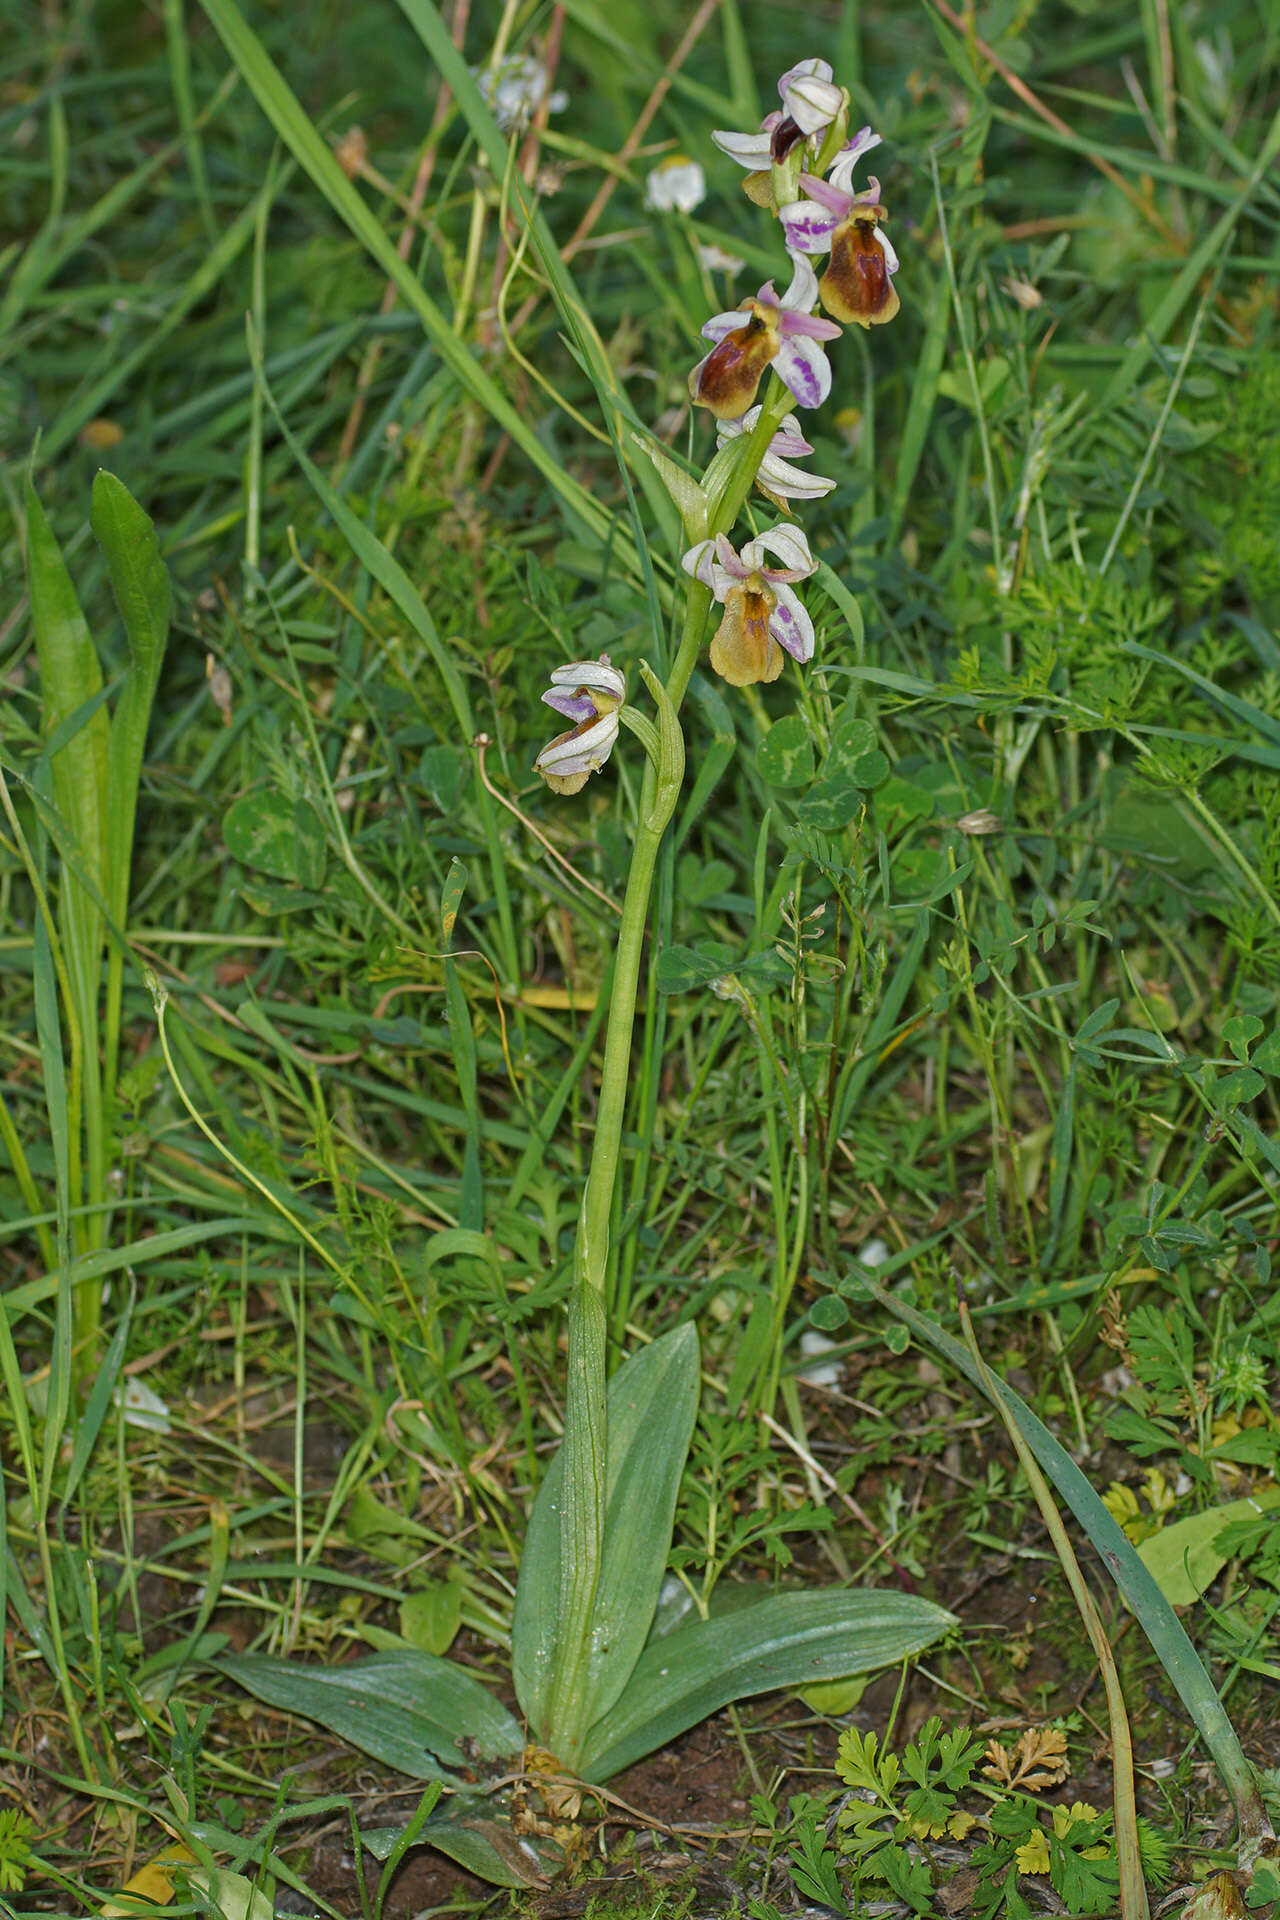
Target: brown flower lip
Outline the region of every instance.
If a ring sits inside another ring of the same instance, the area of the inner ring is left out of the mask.
[[[753,310],[742,326],[726,334],[690,375],[689,390],[695,404],[707,407],[717,419],[733,419],[744,413],[754,401],[764,373],[777,354],[780,342],[777,330]]]
[[[867,327],[890,321],[900,310],[900,300],[891,278],[888,259],[876,231],[885,214],[884,207],[868,205],[859,207],[832,235],[830,263],[818,286],[823,307],[834,319]]]

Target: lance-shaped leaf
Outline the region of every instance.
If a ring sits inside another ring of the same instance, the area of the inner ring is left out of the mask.
[[[582,1777],[600,1783],[734,1700],[783,1688],[798,1688],[891,1665],[922,1650],[955,1624],[954,1615],[916,1596],[879,1591],[826,1591],[778,1592],[753,1605],[680,1628],[648,1644],[614,1707],[591,1727],[581,1762]]]
[[[609,1381],[605,1548],[592,1622],[589,1724],[607,1710],[625,1688],[650,1630],[670,1547],[676,1495],[692,1432],[698,1397],[698,1345],[694,1327],[686,1323],[628,1359]],[[554,1748],[556,1730],[545,1725],[560,1608],[560,1520],[564,1471],[563,1453],[558,1453],[543,1482],[529,1523],[521,1565],[512,1635],[513,1670],[517,1696],[538,1736]]]
[[[518,1758],[524,1744],[520,1726],[479,1680],[458,1665],[417,1649],[393,1650],[337,1667],[320,1667],[266,1656],[236,1655],[219,1660],[217,1667],[262,1701],[311,1720],[377,1759],[417,1779],[443,1779],[445,1767],[461,1768],[480,1760],[504,1760]]]

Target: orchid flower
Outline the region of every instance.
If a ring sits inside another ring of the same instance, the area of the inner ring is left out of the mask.
[[[813,447],[802,436],[795,414],[788,414],[781,422],[760,462],[756,475],[756,485],[774,504],[785,510],[785,501],[794,499],[809,500],[821,498],[834,489],[836,482],[823,476],[807,473],[790,463],[813,453]],[[731,440],[753,431],[759,418],[760,406],[755,406],[739,419],[717,422],[717,447],[721,448]]]
[[[648,210],[690,213],[696,210],[706,198],[706,179],[701,163],[675,153],[664,160],[647,175],[645,205]]]
[[[766,116],[756,134],[740,134],[729,131],[714,131],[711,137],[716,147],[753,173],[768,174],[773,164],[784,159],[798,141],[807,140],[816,156],[819,135],[823,134],[846,106],[847,94],[833,83],[831,65],[817,58],[799,62],[780,77],[778,88],[784,109]]]
[[[839,327],[812,314],[819,290],[813,268],[803,256],[796,256],[792,281],[780,301],[770,281],[737,309],[714,316],[702,328],[703,337],[718,343],[689,374],[689,391],[695,404],[708,407],[718,420],[738,418],[754,403],[763,372],[772,364],[798,405],[808,408],[819,406],[830,392],[832,375],[821,343],[839,336]]]
[[[899,266],[898,256],[879,225],[888,216],[880,200],[880,182],[873,176],[867,189],[859,195],[805,173],[800,182],[809,196],[780,209],[789,248],[805,254],[830,252],[830,263],[819,284],[819,298],[826,311],[841,321],[855,323],[865,328],[892,320],[901,306],[891,278]]]
[[[550,690],[542,696],[543,702],[577,724],[552,739],[536,758],[534,768],[555,792],[568,795],[580,791],[592,773],[599,770],[608,759],[619,733],[619,710],[626,696],[625,676],[611,665],[607,654],[597,660],[572,663],[553,669]]]
[[[724,533],[699,543],[683,556],[682,568],[709,588],[726,610],[709,649],[712,668],[731,685],[742,686],[775,680],[782,671],[784,649],[802,664],[812,658],[815,641],[813,624],[790,583],[808,578],[817,570],[804,532],[796,526],[778,525],[747,542],[738,554]],[[781,565],[766,565],[766,553],[772,553]]]

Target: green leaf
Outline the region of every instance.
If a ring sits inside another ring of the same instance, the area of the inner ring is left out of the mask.
[[[614,1374],[608,1386],[605,1544],[592,1621],[593,1659],[587,1694],[591,1722],[606,1712],[626,1689],[651,1627],[670,1548],[676,1497],[696,1414],[699,1386],[698,1341],[693,1325],[686,1322],[629,1358]],[[543,1732],[553,1669],[560,1604],[560,1534],[564,1457],[561,1450],[551,1464],[531,1513],[521,1564],[512,1633],[512,1665],[517,1698],[535,1730]]]
[[[384,1764],[418,1779],[446,1779],[445,1768],[462,1768],[479,1759],[508,1761],[522,1753],[523,1737],[520,1726],[479,1681],[463,1668],[425,1652],[408,1650],[376,1654],[341,1666],[321,1667],[261,1655],[230,1655],[217,1662],[217,1669],[269,1704],[311,1720]]]
[[[1248,1061],[1250,1044],[1263,1033],[1263,1023],[1256,1015],[1235,1015],[1225,1020],[1222,1031],[1224,1040],[1242,1063]]]
[[[1229,1554],[1218,1547],[1219,1538],[1232,1523],[1250,1519],[1280,1503],[1280,1489],[1272,1486],[1253,1496],[1219,1505],[1167,1525],[1140,1543],[1137,1554],[1169,1602],[1176,1607],[1190,1605],[1206,1591],[1226,1563]]]
[[[843,773],[821,780],[797,806],[797,818],[801,824],[814,828],[821,832],[835,832],[852,823],[863,810],[865,794]]]
[[[890,761],[881,749],[873,748],[857,758],[851,769],[851,777],[855,785],[864,790],[869,791],[881,786],[888,777]]]
[[[51,754],[53,799],[72,838],[86,880],[101,892],[107,859],[109,725],[102,699],[103,683],[99,659],[60,550],[31,482],[26,482],[27,567],[32,627],[44,701],[44,738],[60,734],[74,715],[86,709],[84,720]],[[92,979],[95,999],[101,915],[82,887],[69,883],[62,904],[74,950],[68,957],[82,968],[82,981]]]
[[[587,1780],[602,1782],[730,1702],[761,1693],[839,1678],[898,1663],[928,1646],[955,1623],[948,1612],[914,1596],[878,1591],[850,1592],[811,1591],[774,1594],[753,1606],[678,1629],[646,1648],[612,1710],[591,1729],[583,1752],[582,1773]]]
[[[1225,1073],[1212,1084],[1211,1093],[1214,1105],[1219,1109],[1233,1108],[1253,1099],[1263,1090],[1266,1084],[1264,1077],[1251,1066],[1243,1066]]]
[[[126,913],[138,785],[152,705],[164,657],[170,622],[171,586],[152,521],[113,474],[99,470],[93,483],[91,524],[108,565],[113,591],[125,629],[131,663],[109,727],[109,807],[105,896],[114,918],[123,925]]]
[[[656,979],[659,991],[665,993],[683,992],[708,983],[733,970],[735,956],[733,950],[722,943],[707,942],[701,950],[676,943],[664,948],[658,957]]]
[[[204,1895],[208,1903],[207,1911],[226,1920],[273,1920],[273,1905],[264,1892],[247,1876],[224,1870],[193,1868],[187,1870],[184,1876],[189,1886]]]
[[[450,1800],[447,1811],[430,1815],[411,1833],[411,1843],[431,1846],[490,1884],[512,1888],[546,1888],[550,1878],[563,1864],[563,1855],[551,1843],[516,1834],[509,1823],[493,1818],[494,1801],[459,1795]],[[361,1830],[361,1843],[376,1860],[388,1860],[411,1829],[399,1826]]]
[[[399,1606],[399,1623],[402,1636],[414,1647],[436,1655],[443,1655],[456,1637],[461,1620],[462,1586],[456,1579],[431,1582],[407,1597]]]
[[[916,1914],[927,1915],[935,1912],[932,1879],[927,1861],[914,1858],[904,1849],[890,1844],[876,1856],[876,1870],[889,1886],[892,1892]]]
[[[823,763],[823,777],[844,774],[852,778],[853,765],[876,747],[874,727],[865,718],[855,717],[840,721],[834,730]]]
[[[806,722],[801,714],[788,714],[774,724],[759,745],[756,759],[762,778],[771,785],[786,788],[806,786],[813,777],[815,763],[812,735]]]
[[[1276,1027],[1268,1034],[1253,1051],[1250,1063],[1256,1070],[1270,1077],[1280,1077],[1280,1027]]]
[[[279,879],[293,881],[298,879],[296,808],[292,796],[269,786],[246,795],[232,804],[223,817],[223,836],[228,852],[241,863]]]

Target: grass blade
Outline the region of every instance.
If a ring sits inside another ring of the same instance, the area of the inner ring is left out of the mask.
[[[1016,1422],[1037,1461],[1072,1510],[1142,1626],[1218,1768],[1234,1803],[1246,1853],[1274,1835],[1254,1776],[1218,1694],[1176,1613],[1099,1495],[1070,1456],[1018,1394],[1003,1381],[993,1377],[994,1393]],[[963,1345],[927,1316],[859,1274],[849,1290],[854,1298],[873,1298],[961,1371],[981,1391],[987,1391],[981,1372]]]

